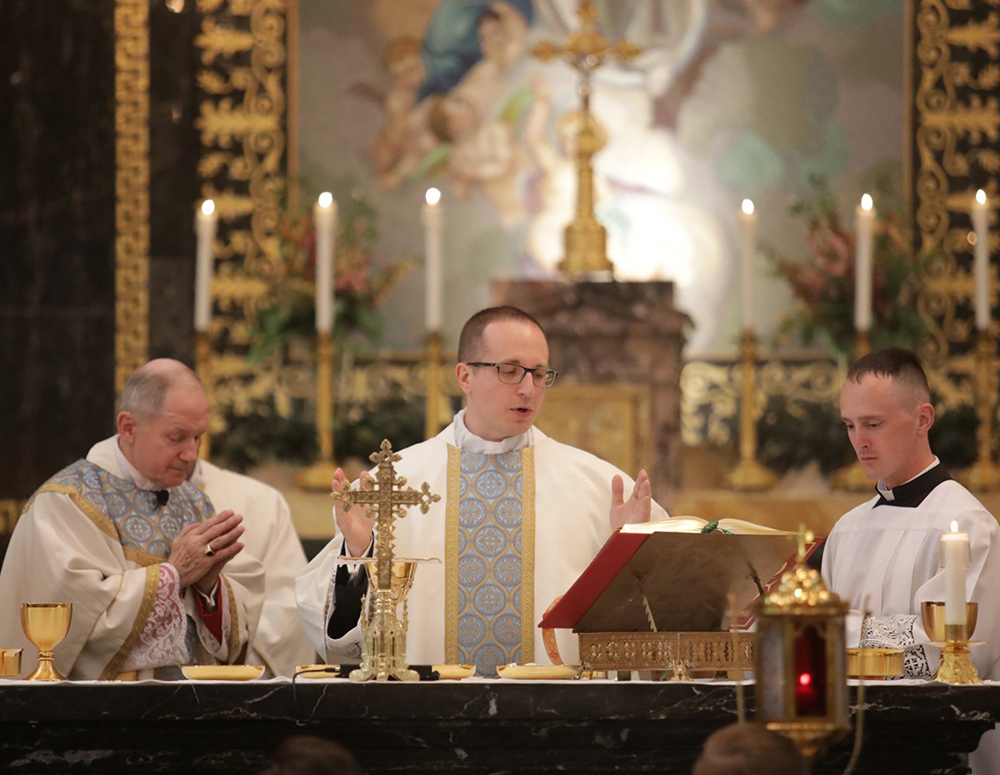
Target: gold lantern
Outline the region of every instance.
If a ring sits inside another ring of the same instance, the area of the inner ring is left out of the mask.
[[[800,560],[794,569],[784,574],[777,589],[763,599],[756,609],[757,628],[755,646],[756,718],[770,729],[791,738],[807,758],[812,759],[828,745],[844,736],[850,729],[846,673],[845,618],[848,606],[828,589],[817,571],[804,567],[800,552]]]

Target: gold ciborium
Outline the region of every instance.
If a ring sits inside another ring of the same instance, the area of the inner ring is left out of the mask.
[[[0,649],[0,677],[15,677],[20,674],[20,670],[22,649]]]
[[[921,603],[921,615],[925,631],[932,642],[941,647],[941,665],[935,677],[940,681],[953,684],[969,684],[982,683],[977,671],[970,658],[970,639],[976,628],[979,605],[975,602],[966,602],[966,624],[945,624],[945,603],[941,601],[926,601]]]
[[[68,633],[72,615],[72,603],[24,603],[21,608],[21,617],[22,627],[27,637],[39,650],[37,667],[25,680],[54,681],[65,680],[65,676],[61,675],[54,666],[54,648]]]

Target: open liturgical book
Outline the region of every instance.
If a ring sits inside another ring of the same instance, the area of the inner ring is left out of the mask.
[[[545,616],[539,626],[545,628],[571,628],[577,632],[712,632],[730,629],[746,629],[752,622],[752,608],[758,598],[767,594],[796,562],[798,535],[736,519],[709,521],[687,515],[650,523],[630,524],[614,533],[587,569]],[[806,542],[805,557],[815,551],[822,539]]]

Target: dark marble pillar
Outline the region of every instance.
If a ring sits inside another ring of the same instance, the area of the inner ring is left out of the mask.
[[[0,4],[0,443],[0,500],[24,498],[51,474],[83,453],[111,429],[114,402],[115,192],[114,0],[68,0],[40,3],[33,0],[6,0]]]
[[[149,357],[171,357],[193,365],[193,316],[195,237],[193,227],[196,204],[200,196],[200,182],[196,171],[201,149],[199,135],[194,125],[200,92],[195,77],[199,61],[194,41],[202,21],[195,2],[172,3],[156,0],[150,3],[150,252],[149,275]]]

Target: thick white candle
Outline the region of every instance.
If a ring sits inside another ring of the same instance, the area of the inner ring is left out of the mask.
[[[864,194],[860,204],[856,209],[856,230],[857,234],[855,275],[855,330],[860,331],[867,331],[871,329],[872,313],[872,299],[873,265],[872,261],[873,239],[873,229],[876,213],[870,194]]]
[[[217,230],[218,219],[214,201],[209,199],[204,201],[196,214],[195,226],[196,236],[196,264],[195,285],[194,328],[197,333],[207,333],[210,327],[212,308],[211,283],[214,270],[214,242]]]
[[[756,223],[757,217],[754,211],[754,203],[749,199],[744,199],[741,206],[740,219],[742,235],[742,270],[741,274],[742,288],[742,323],[744,331],[753,331],[755,327],[755,261],[756,239]]]
[[[333,327],[334,283],[334,249],[337,214],[336,204],[330,192],[323,192],[319,197],[314,207],[314,220],[316,236],[316,330],[320,333],[330,333]]]
[[[426,194],[423,210],[423,219],[425,231],[425,249],[426,259],[425,279],[426,285],[425,300],[426,328],[428,332],[440,331],[442,318],[442,221],[441,192],[435,188],[429,188]]]
[[[971,563],[969,538],[965,532],[958,531],[957,520],[951,523],[951,532],[942,534],[940,541],[940,563],[945,575],[945,624],[962,625],[966,624],[966,573]]]
[[[989,239],[987,198],[985,192],[981,188],[977,193],[971,208],[971,219],[975,235],[974,258],[975,304],[974,303],[976,328],[981,331],[988,329],[990,320],[989,285],[988,275],[989,259],[988,237]]]

